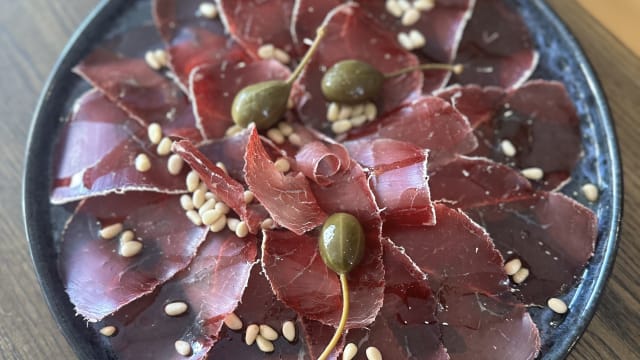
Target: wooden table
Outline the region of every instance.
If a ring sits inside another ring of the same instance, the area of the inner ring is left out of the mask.
[[[65,43],[82,20],[96,4],[98,0],[36,0],[22,1],[0,0],[0,100],[0,138],[0,152],[3,156],[0,165],[0,244],[0,356],[4,359],[72,359],[74,356],[48,311],[35,278],[27,248],[20,208],[21,197],[20,190],[25,144],[33,109],[46,78]],[[640,60],[621,44],[573,0],[549,0],[553,6],[566,21],[581,42],[599,75],[610,103],[622,150],[626,190],[624,223],[621,243],[615,267],[594,319],[571,355],[572,359],[640,359],[640,286],[638,280],[640,273],[640,242],[636,240],[640,229],[640,128]]]

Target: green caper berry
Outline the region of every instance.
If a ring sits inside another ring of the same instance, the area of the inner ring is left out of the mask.
[[[375,99],[381,91],[385,77],[381,72],[366,62],[355,60],[343,60],[333,65],[324,75],[321,82],[321,86],[324,97],[329,101],[349,104],[353,104]]]
[[[351,271],[362,259],[365,248],[365,237],[363,229],[360,223],[354,216],[347,213],[335,213],[328,217],[324,223],[319,238],[318,243],[320,255],[327,266],[338,274],[345,274]]]
[[[268,129],[277,123],[282,117],[287,109],[287,104],[291,88],[291,84],[280,80],[273,80],[257,83],[246,87],[237,93],[232,104],[231,113],[233,121],[239,126],[245,128],[252,122],[256,124],[257,129],[262,130]]]

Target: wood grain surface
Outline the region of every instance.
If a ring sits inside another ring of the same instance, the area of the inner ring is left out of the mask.
[[[0,359],[71,359],[75,358],[52,318],[42,296],[34,274],[23,229],[20,207],[21,199],[20,188],[26,139],[33,110],[47,76],[67,40],[86,15],[97,4],[97,0],[0,0],[0,115],[0,153],[2,157],[0,164],[0,287]],[[565,20],[582,44],[599,75],[609,100],[619,137],[624,164],[625,198],[625,211],[621,243],[615,267],[595,317],[570,356],[571,359],[640,359],[640,286],[638,280],[640,269],[640,243],[635,237],[640,231],[640,114],[640,59],[624,46],[573,0],[550,0],[551,4]]]

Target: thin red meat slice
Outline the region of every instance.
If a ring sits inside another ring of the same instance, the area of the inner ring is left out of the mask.
[[[373,0],[359,0],[360,5],[369,13],[367,14],[395,35],[401,32],[408,33],[412,30],[418,30],[426,40],[426,45],[414,51],[419,58],[421,63],[452,63],[455,58],[460,41],[475,4],[475,0],[439,0],[434,2],[434,6],[428,10],[420,12],[419,20],[411,26],[403,26],[400,18],[396,18],[385,9],[385,2]],[[423,71],[424,77],[423,92],[429,93],[442,87],[448,82],[451,73],[447,71],[430,71]]]
[[[429,186],[433,200],[445,203],[451,207],[464,209],[485,204],[495,204],[520,195],[530,194],[533,192],[530,182],[518,172],[509,167],[485,158],[458,157],[453,161],[430,172]]]
[[[226,130],[234,124],[231,115],[231,106],[237,93],[245,87],[249,85],[268,80],[286,80],[290,74],[289,69],[275,60],[264,60],[233,65],[210,65],[197,67],[192,72],[189,79],[189,89],[193,103],[197,124],[207,138],[216,139],[224,136]]]
[[[317,237],[310,234],[298,235],[288,231],[274,230],[264,232],[262,264],[274,291],[280,300],[306,318],[319,321],[324,324],[337,326],[342,310],[342,295],[338,275],[328,268],[320,257],[317,244]],[[350,293],[350,310],[347,324],[348,328],[361,327],[372,323],[382,305],[384,282],[384,272],[381,259],[382,249],[378,228],[366,228],[366,250],[362,262],[348,274]]]
[[[247,204],[244,200],[244,193],[245,189],[242,184],[227,174],[224,170],[217,166],[190,142],[188,140],[185,140],[174,143],[172,150],[182,158],[193,170],[197,172],[200,178],[206,185],[209,190],[220,200],[230,207],[242,220],[246,222],[250,232],[255,234],[259,231],[261,222],[267,217],[266,213],[258,204]]]
[[[428,184],[429,178],[427,174],[427,160],[428,152],[409,143],[387,139],[378,139],[373,141],[366,140],[346,142],[345,145],[353,158],[370,171],[369,180],[379,208],[381,209],[384,220],[410,226],[419,225],[434,225],[436,220]]]
[[[56,150],[53,188],[50,201],[56,205],[89,197],[136,190],[148,190],[169,193],[180,193],[186,191],[183,178],[187,170],[178,175],[171,175],[167,170],[167,158],[158,156],[153,145],[148,140],[145,129],[97,91],[93,90],[81,96],[75,103],[73,111],[65,125]],[[151,163],[151,169],[145,173],[137,171],[134,164],[136,156],[141,153],[147,154]]]
[[[291,55],[293,50],[293,43],[290,31],[290,26],[293,9],[293,0],[272,0],[268,1],[256,0],[218,0],[221,16],[231,36],[256,58],[258,58],[258,48],[265,44],[271,44]]]
[[[548,298],[558,296],[576,281],[588,260],[592,256],[597,236],[597,218],[592,211],[573,200],[559,193],[538,192],[532,195],[516,197],[503,202],[468,208],[464,210],[476,221],[486,229],[494,240],[496,246],[507,260],[519,258],[530,273],[526,281],[517,287],[525,303],[545,305]]]
[[[476,148],[477,142],[472,129],[465,117],[445,101],[437,97],[423,96],[387,115],[375,122],[353,131],[349,136],[350,140],[372,141],[376,139],[385,138],[408,142],[422,148],[429,149],[429,166],[437,166],[453,159],[456,155],[469,153]]]
[[[428,277],[430,287],[435,292],[438,305],[437,319],[442,326],[444,344],[451,359],[534,359],[540,348],[539,332],[526,310],[509,291],[508,280],[503,268],[503,258],[495,248],[488,234],[461,212],[436,204],[437,225],[425,227],[403,227],[385,226],[384,233],[396,244],[405,249],[406,253]]]
[[[348,152],[342,145],[330,143],[326,144],[319,141],[315,141],[305,145],[299,149],[295,156],[297,166],[302,173],[308,178],[312,180],[319,185],[324,186],[332,185],[331,177],[335,175],[342,170],[348,170],[351,163],[351,159]]]
[[[315,196],[312,192],[309,183],[302,173],[290,174],[284,174],[279,171],[263,146],[257,131],[253,127],[245,155],[245,180],[258,201],[265,207],[275,222],[299,235],[313,229],[321,224],[326,219],[327,215],[319,206]]]
[[[316,30],[322,23],[329,12],[342,3],[338,0],[294,0],[294,4],[291,23],[291,35],[293,43],[299,54],[303,54],[316,36]]]
[[[464,71],[459,75],[453,75],[451,82],[465,84],[477,84],[483,86],[493,85],[508,88],[516,88],[529,78],[538,63],[538,53],[535,49],[528,29],[521,16],[506,2],[502,0],[483,0],[477,1],[471,18],[464,32],[457,55],[456,62],[464,65]]]
[[[418,359],[445,360],[449,358],[441,340],[441,334],[436,317],[437,303],[426,279],[426,275],[398,248],[393,245],[389,240],[384,240],[385,289],[384,304],[380,313],[373,324],[367,328],[350,330],[346,341],[358,344],[360,349],[357,359],[365,359],[364,349],[369,346],[376,346],[381,352],[384,359]]]
[[[224,164],[228,174],[234,179],[245,185],[244,180],[244,156],[251,132],[250,130],[245,130],[236,135],[206,142],[198,145],[198,149],[205,157],[213,162],[220,162]]]
[[[64,286],[77,313],[90,320],[99,320],[134,300],[152,291],[190,263],[199,245],[204,241],[207,231],[206,227],[195,227],[185,215],[177,196],[146,192],[131,192],[124,195],[112,195],[84,200],[78,207],[66,226],[63,234],[58,266]],[[101,228],[119,222],[123,223],[124,229],[132,229],[143,244],[141,254],[128,258],[119,255],[119,238],[101,239],[98,232]],[[171,221],[161,221],[161,219],[171,219]]]
[[[365,12],[356,4],[347,4],[339,7],[332,11],[327,19],[326,32],[310,62],[296,83],[300,86],[294,89],[298,112],[303,123],[328,133],[330,125],[325,116],[328,104],[323,97],[319,84],[326,69],[341,60],[350,59],[365,61],[384,73],[388,73],[403,68],[419,64],[416,57],[396,44],[395,40],[391,34],[366,17]],[[384,114],[394,109],[416,97],[420,94],[422,85],[422,74],[416,71],[386,80],[380,95],[375,101],[380,115]]]
[[[256,239],[252,236],[241,240],[227,230],[217,233],[209,233],[207,239],[188,268],[182,271],[152,294],[148,295],[121,309],[113,316],[105,319],[99,326],[114,325],[117,329],[117,334],[109,339],[121,359],[161,358],[172,359],[186,359],[177,353],[173,345],[177,339],[189,342],[192,349],[191,360],[204,358],[217,339],[225,316],[234,311],[243,294],[257,255]],[[185,314],[172,317],[164,313],[165,304],[181,300],[190,306]]]
[[[141,55],[140,50],[151,50],[157,47],[157,42],[150,40],[146,42],[137,42],[130,39],[138,39],[154,28],[144,27],[119,36],[95,50],[74,68],[74,72],[81,76],[104,94],[144,127],[152,123],[157,123],[161,125],[165,134],[183,137],[198,141],[202,138],[195,125],[195,119],[188,99],[172,81],[150,68]],[[134,49],[130,49],[134,45],[138,46]]]
[[[488,157],[496,161],[510,165],[518,169],[534,167],[542,169],[545,175],[543,179],[534,183],[535,188],[549,190],[561,188],[569,178],[582,152],[581,143],[580,122],[575,108],[563,84],[553,81],[533,80],[517,89],[509,91],[500,95],[498,88],[490,87],[481,89],[475,86],[469,86],[453,89],[450,97],[458,110],[472,119],[479,145],[472,155]],[[516,155],[512,157],[505,156],[501,148],[502,140],[508,140],[516,147]]]

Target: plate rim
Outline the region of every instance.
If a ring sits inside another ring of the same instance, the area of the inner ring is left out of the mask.
[[[49,269],[42,264],[47,261],[38,241],[51,235],[42,233],[30,225],[30,221],[42,206],[50,207],[48,202],[44,205],[38,203],[35,194],[42,190],[42,183],[38,178],[40,166],[33,165],[41,163],[38,158],[40,146],[44,146],[40,140],[47,137],[42,133],[43,123],[53,120],[47,116],[48,101],[60,85],[61,80],[79,60],[79,51],[86,47],[87,39],[126,4],[127,0],[101,0],[77,28],[61,52],[46,81],[34,111],[28,135],[23,166],[22,199],[22,212],[25,232],[29,247],[29,253],[42,294],[53,318],[76,355],[82,358],[94,358],[97,353],[87,341],[79,341],[69,315],[59,311],[62,305],[54,299],[53,278],[57,274],[51,274]],[[595,99],[595,103],[605,134],[607,152],[611,155],[609,168],[613,174],[610,185],[611,193],[611,216],[600,241],[605,241],[601,271],[596,274],[592,292],[584,299],[586,305],[582,308],[577,322],[566,335],[557,341],[563,350],[557,358],[566,357],[586,330],[594,315],[613,268],[620,239],[623,209],[623,180],[622,165],[616,133],[606,97],[596,73],[577,39],[553,9],[544,0],[536,0],[531,4],[540,10],[555,29],[556,34],[568,45],[569,49],[580,65],[580,71],[584,76]],[[48,200],[49,186],[48,181],[45,190]]]

